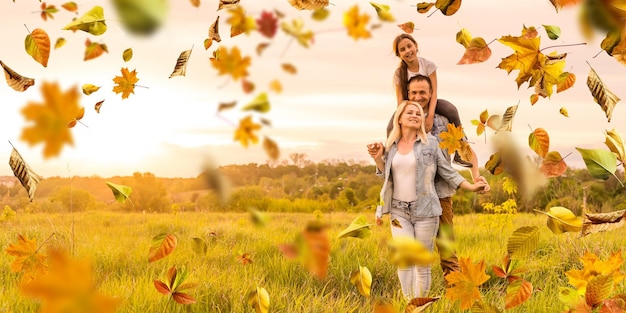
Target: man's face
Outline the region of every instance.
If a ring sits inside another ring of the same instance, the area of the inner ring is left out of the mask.
[[[427,81],[419,81],[413,80],[408,87],[408,100],[416,102],[420,104],[425,111],[428,107],[428,106],[432,93]]]

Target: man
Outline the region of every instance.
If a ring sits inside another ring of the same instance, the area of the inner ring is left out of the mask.
[[[442,209],[442,214],[440,217],[439,228],[437,236],[437,246],[440,252],[440,262],[444,277],[452,271],[459,271],[460,267],[458,261],[455,251],[442,245],[442,241],[452,242],[454,238],[452,230],[453,226],[453,219],[452,196],[457,191],[438,176],[435,179],[435,187]],[[432,93],[431,80],[426,76],[418,75],[409,79],[408,88],[408,94],[409,100],[419,103],[422,107],[424,112],[428,112],[429,104]],[[448,119],[445,117],[435,113],[433,126],[431,133],[441,141],[439,134],[447,130]],[[477,157],[474,151],[469,147],[472,154],[471,161],[472,166],[470,169],[472,178],[474,182],[479,181],[487,182],[485,178],[480,176]],[[443,149],[444,153],[449,161],[451,152]],[[483,191],[486,192],[490,190],[488,183]]]

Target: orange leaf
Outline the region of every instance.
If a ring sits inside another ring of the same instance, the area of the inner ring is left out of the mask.
[[[231,31],[230,36],[233,37],[245,32],[248,36],[251,31],[256,29],[256,22],[253,17],[246,16],[244,9],[240,5],[228,10],[231,16],[227,21],[231,26]]]
[[[244,92],[244,93],[248,94],[254,91],[255,87],[254,83],[251,82],[245,79],[242,79],[242,88]]]
[[[199,0],[190,0],[190,1],[192,5],[193,6],[197,8],[198,7],[201,5],[201,1]]]
[[[256,52],[259,57],[265,49],[269,46],[269,43],[259,43],[256,48]]]
[[[461,149],[461,145],[460,141],[464,136],[462,126],[458,126],[458,127],[451,123],[448,123],[447,128],[448,130],[440,133],[439,137],[442,139],[439,144],[439,147],[443,149],[447,149],[448,153],[452,153],[456,151]]]
[[[177,240],[175,236],[171,234],[162,233],[152,238],[152,243],[154,244],[150,247],[149,254],[149,262],[153,262],[161,259],[167,256],[173,252],[177,245]]]
[[[568,72],[564,72],[559,76],[557,86],[557,93],[564,91],[570,88],[575,84],[576,78],[575,74]]]
[[[488,280],[490,276],[485,274],[485,265],[483,260],[475,264],[472,264],[471,259],[461,257],[459,261],[461,270],[458,272],[452,272],[444,277],[451,287],[447,289],[445,296],[452,301],[457,300],[461,300],[461,310],[470,309],[475,301],[481,299],[481,295],[478,287]]]
[[[29,127],[24,128],[22,132],[21,139],[27,142],[32,146],[40,142],[45,142],[43,154],[44,158],[47,158],[59,155],[64,144],[74,145],[72,135],[67,126],[71,121],[76,119],[81,113],[82,108],[79,103],[80,93],[76,86],[63,93],[57,83],[50,83],[44,82],[41,87],[41,92],[45,102],[41,103],[29,102],[22,110],[25,119],[33,121],[35,124]]]
[[[542,162],[540,167],[540,171],[548,178],[561,176],[567,169],[567,165],[564,161],[559,152],[553,151],[546,154]]]
[[[73,2],[67,2],[61,5],[64,9],[70,12],[77,12],[78,8],[78,6],[75,2],[71,1]]]
[[[240,78],[247,77],[248,75],[247,69],[250,64],[251,60],[249,56],[242,58],[239,48],[235,46],[229,52],[226,47],[220,46],[216,53],[216,57],[211,59],[211,63],[214,68],[218,70],[218,75],[222,75],[227,74],[232,76],[233,80],[237,80]]]
[[[410,34],[413,33],[413,32],[415,28],[415,24],[412,22],[405,22],[407,23],[399,24],[398,27],[406,33]]]
[[[98,102],[95,105],[95,109],[97,113],[100,113],[100,110],[102,105],[105,100],[102,100]]]
[[[248,253],[244,253],[240,256],[238,256],[238,258],[242,263],[243,265],[247,265],[252,263],[252,260],[250,258],[250,254]]]
[[[9,255],[17,257],[11,264],[11,270],[14,272],[23,272],[23,281],[29,281],[46,272],[47,268],[45,263],[46,255],[38,252],[35,239],[31,240],[19,234],[17,244],[10,244],[4,251]]]
[[[532,293],[532,284],[524,279],[517,279],[510,283],[507,287],[505,299],[505,309],[509,309],[518,306],[523,303],[529,299]]]
[[[136,83],[140,80],[136,77],[137,73],[136,70],[129,72],[128,68],[122,68],[121,71],[122,76],[117,76],[113,78],[114,83],[116,84],[112,90],[117,94],[122,92],[122,99],[126,99],[132,93],[134,94],[135,83]]]
[[[90,60],[100,56],[101,55],[105,52],[109,53],[106,44],[94,43],[93,43],[88,39],[86,39],[85,45],[86,47],[84,55],[84,61]]]
[[[168,286],[164,283],[160,281],[156,280],[154,280],[154,285],[158,292],[165,295],[170,295],[171,293],[171,292]]]
[[[30,34],[26,36],[25,41],[25,49],[28,54],[36,61],[45,67],[47,67],[47,65],[50,53],[50,39],[47,33],[42,29],[38,28],[33,30]]]
[[[313,275],[320,279],[324,279],[326,277],[328,270],[328,266],[330,259],[330,241],[326,231],[326,227],[318,225],[314,223],[309,223],[306,228],[303,234],[305,244],[301,256],[305,266]]]
[[[296,74],[297,72],[297,68],[293,65],[289,63],[285,63],[281,64],[282,69],[288,73],[292,74]]]
[[[191,296],[187,294],[178,292],[176,292],[172,294],[173,299],[178,303],[183,305],[196,303],[196,300]]]
[[[279,80],[275,79],[270,82],[269,89],[277,93],[281,93],[282,91],[282,85]]]
[[[529,147],[534,151],[541,157],[544,158],[548,152],[550,143],[549,136],[546,130],[542,128],[536,128],[531,134],[530,132],[528,139]]]
[[[246,149],[251,141],[254,144],[258,143],[258,138],[254,132],[260,129],[261,125],[252,122],[252,116],[248,116],[240,120],[239,126],[235,132],[234,140],[240,142]]]
[[[566,6],[573,6],[577,5],[580,0],[550,0],[550,1],[555,8],[557,12],[562,8]]]
[[[358,5],[353,5],[348,11],[344,13],[343,23],[347,30],[349,36],[355,40],[362,39],[366,39],[372,37],[368,29],[367,31],[367,25],[369,22],[370,16],[366,14],[359,15],[359,9]]]
[[[263,147],[266,153],[270,159],[274,160],[278,160],[280,155],[280,151],[276,142],[271,139],[267,137],[264,137],[263,143]]]

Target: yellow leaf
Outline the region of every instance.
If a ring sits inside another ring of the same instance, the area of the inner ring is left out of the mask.
[[[133,56],[133,52],[132,48],[128,48],[124,50],[122,55],[124,62],[127,62],[131,60]]]
[[[50,39],[47,33],[42,29],[38,28],[33,30],[30,34],[26,36],[25,41],[25,49],[28,54],[36,61],[45,67],[47,67],[47,65],[50,53]]]
[[[267,137],[264,137],[263,144],[263,148],[270,159],[274,160],[278,160],[280,155],[280,151],[278,146],[275,141]]]
[[[546,130],[542,128],[536,128],[529,136],[528,140],[529,146],[532,150],[536,152],[540,157],[544,158],[548,152],[550,143],[549,136]]]
[[[262,113],[267,113],[270,109],[271,107],[269,101],[265,92],[264,92],[262,93],[261,93],[254,99],[244,107],[241,109],[244,111],[253,110]]]
[[[432,264],[437,257],[422,244],[411,237],[405,236],[398,236],[388,243],[389,251],[390,249],[389,260],[390,263],[400,268],[405,268],[409,266],[416,265],[424,266]]]
[[[370,18],[368,14],[359,15],[359,10],[358,5],[355,5],[348,10],[348,11],[344,13],[343,24],[347,29],[348,35],[356,40],[361,38],[366,39],[371,37],[370,31],[366,28]]]
[[[6,80],[8,85],[15,90],[19,92],[22,92],[26,90],[31,86],[35,85],[35,81],[34,79],[22,76],[14,71],[1,61],[0,62],[0,66],[2,66],[4,70]]]
[[[368,299],[370,296],[371,287],[372,281],[372,277],[371,273],[367,267],[359,266],[359,269],[352,272],[350,276],[350,282],[356,286],[360,294]]]
[[[295,74],[297,73],[297,68],[293,65],[289,63],[284,63],[280,65],[285,72],[296,75]]]
[[[611,277],[613,282],[613,286],[615,286],[623,280],[625,276],[621,273],[620,269],[623,263],[622,251],[618,250],[610,256],[608,260],[604,261],[600,260],[598,256],[588,251],[579,259],[583,264],[583,269],[581,270],[574,269],[564,272],[570,284],[576,288],[579,294],[583,295],[586,293],[588,284],[595,278],[599,276],[604,276]]]
[[[96,36],[101,35],[106,32],[107,28],[104,17],[103,8],[100,6],[94,6],[92,9],[79,18],[74,20],[63,28],[65,30],[73,30],[71,31],[81,30],[89,33]]]
[[[254,144],[258,143],[258,137],[254,132],[260,129],[261,125],[252,122],[252,116],[248,116],[240,120],[239,126],[235,132],[234,140],[240,142],[246,149],[251,141]]]
[[[248,294],[248,304],[254,308],[256,313],[267,313],[269,310],[270,302],[270,298],[269,294],[265,288],[261,287],[256,287],[256,289]]]
[[[439,147],[443,149],[447,149],[448,153],[453,153],[461,149],[461,145],[460,141],[464,136],[462,126],[458,126],[458,127],[451,123],[448,123],[447,127],[447,131],[441,132],[439,136],[442,140],[439,143]]]
[[[484,62],[490,58],[492,52],[491,51],[484,39],[480,37],[472,38],[471,34],[464,28],[456,34],[456,41],[465,47],[466,51],[461,59],[457,64],[472,64]]]
[[[548,212],[534,210],[543,214],[548,215],[547,225],[550,230],[555,234],[560,234],[566,232],[577,232],[581,231],[582,227],[582,219],[577,217],[568,209],[564,207],[555,206],[550,208]]]
[[[459,261],[460,269],[458,272],[454,271],[444,277],[450,286],[446,291],[445,296],[452,301],[457,300],[461,300],[461,309],[463,310],[471,308],[475,301],[481,298],[480,292],[478,288],[480,286],[490,278],[490,276],[485,274],[485,267],[484,260],[472,265],[471,259],[461,257]]]
[[[88,95],[89,95],[99,90],[100,88],[101,87],[90,84],[83,84],[82,86],[82,90],[83,94]]]
[[[330,11],[325,8],[320,8],[322,9],[318,9],[312,12],[311,18],[314,20],[318,21],[322,21],[326,19],[329,16],[330,12]]]
[[[43,157],[46,158],[59,155],[64,144],[74,145],[72,135],[68,127],[69,123],[78,117],[83,109],[79,104],[80,94],[76,86],[65,92],[61,91],[58,83],[50,83],[44,82],[41,87],[41,92],[44,99],[43,103],[30,102],[22,109],[22,113],[27,121],[34,121],[34,125],[24,128],[22,132],[21,139],[33,145],[44,141]]]
[[[282,85],[279,80],[275,79],[270,82],[269,89],[275,92],[276,93],[281,93],[282,91]]]
[[[116,84],[112,91],[117,94],[122,92],[122,99],[126,99],[132,93],[134,94],[135,83],[140,79],[136,77],[137,73],[136,70],[129,72],[128,68],[122,68],[121,71],[122,76],[117,76],[113,78],[113,82]]]
[[[235,81],[240,78],[247,77],[248,73],[247,69],[251,62],[251,60],[249,56],[242,58],[239,48],[235,45],[229,52],[226,47],[220,46],[216,53],[219,57],[210,59],[212,66],[218,70],[218,75],[222,75],[226,74],[230,75]]]
[[[561,107],[559,111],[559,113],[566,117],[570,117],[569,116],[567,109],[565,107]]]
[[[393,22],[396,20],[395,19],[392,14],[391,14],[389,5],[375,3],[373,2],[369,2],[375,9],[379,18],[382,21],[389,22]]]
[[[228,10],[231,15],[227,21],[231,26],[230,38],[236,36],[242,33],[249,35],[251,31],[256,30],[256,22],[253,17],[246,16],[244,9],[240,5]]]
[[[294,37],[298,42],[300,44],[306,48],[308,48],[310,43],[313,43],[314,35],[310,29],[306,31],[303,29],[304,25],[301,19],[294,19],[291,24],[283,21],[280,25],[281,29],[287,34]],[[257,47],[257,53],[260,54],[260,53]]]
[[[56,49],[60,48],[65,45],[66,41],[66,40],[67,39],[60,37],[56,40],[54,48]]]
[[[531,283],[523,279],[516,279],[508,284],[506,289],[505,304],[505,309],[509,309],[520,305],[529,299],[532,293],[532,289],[533,287]]]
[[[618,131],[614,127],[611,131],[605,130],[605,143],[611,152],[615,154],[617,158],[622,164],[626,163],[626,150],[624,146],[624,141],[622,137]]]

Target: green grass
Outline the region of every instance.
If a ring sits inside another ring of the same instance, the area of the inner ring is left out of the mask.
[[[365,239],[337,239],[337,234],[359,214],[340,213],[324,214],[321,219],[330,225],[331,260],[327,277],[321,280],[313,277],[298,261],[285,258],[277,247],[281,244],[292,243],[308,222],[316,218],[311,214],[271,214],[269,223],[263,228],[255,227],[247,214],[223,213],[135,214],[101,212],[89,212],[77,214],[18,214],[15,219],[0,224],[4,231],[0,233],[0,312],[36,312],[39,305],[35,299],[24,297],[19,291],[20,274],[11,272],[12,257],[4,252],[8,245],[16,242],[18,233],[35,240],[40,244],[52,235],[43,248],[58,246],[71,250],[77,258],[89,260],[93,266],[95,284],[101,293],[117,297],[122,301],[117,312],[163,312],[168,298],[157,292],[153,284],[154,279],[163,280],[166,272],[172,265],[189,269],[188,281],[200,284],[190,292],[198,303],[186,306],[170,303],[166,312],[254,312],[246,300],[247,293],[260,286],[268,291],[271,299],[270,312],[296,313],[325,312],[371,312],[374,301],[391,302],[400,313],[404,306],[395,269],[388,261],[384,242],[391,237],[388,223],[382,227],[373,226],[372,236]],[[508,237],[518,227],[531,225],[540,227],[540,237],[536,252],[520,261],[527,270],[522,276],[533,284],[535,291],[527,302],[506,312],[561,312],[565,308],[558,299],[559,287],[569,286],[565,271],[582,268],[578,258],[586,251],[591,251],[604,260],[612,253],[626,246],[626,228],[579,238],[578,234],[553,235],[545,225],[546,217],[519,213],[510,221],[487,220],[481,215],[455,216],[455,229],[459,257],[469,257],[474,263],[484,259],[490,280],[483,284],[481,291],[484,300],[500,308],[504,307],[503,280],[493,276],[492,265],[500,265],[505,254]],[[152,237],[161,232],[173,233],[178,239],[178,246],[170,256],[152,263],[147,262]],[[429,312],[461,312],[459,305],[445,298],[444,282],[439,265],[433,265],[433,284],[430,296],[442,296],[430,307]],[[360,265],[368,267],[373,276],[371,299],[363,298],[349,281],[349,274]],[[205,256],[194,253],[192,245],[192,237],[203,238],[209,246]],[[245,252],[250,253],[253,263],[245,266],[237,257]],[[612,294],[625,293],[626,289],[622,281]],[[364,214],[373,224],[373,212]]]

